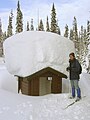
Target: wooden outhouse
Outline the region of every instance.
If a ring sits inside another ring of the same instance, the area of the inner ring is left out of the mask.
[[[39,96],[48,94],[53,93],[62,93],[62,78],[66,78],[68,77],[64,74],[50,67],[46,67],[48,68],[45,68],[27,77],[18,77],[18,93],[20,90],[22,94],[34,96]]]

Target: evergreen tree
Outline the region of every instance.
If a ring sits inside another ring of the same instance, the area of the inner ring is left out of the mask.
[[[85,59],[87,54],[87,50],[86,39],[86,28],[85,30],[83,26],[81,26],[81,31],[79,33],[78,41],[79,47],[78,51],[79,49],[79,57],[78,57],[81,64],[85,65],[86,63],[85,64]]]
[[[86,39],[85,44],[86,42],[87,54],[88,52],[88,46],[90,42],[90,21],[88,19],[87,24],[87,28],[86,35]]]
[[[0,57],[2,57],[3,51],[3,36],[2,27],[1,18],[0,21]]]
[[[44,27],[42,19],[40,21],[39,27],[39,31],[44,31]]]
[[[3,34],[3,42],[7,37],[6,30]]]
[[[33,31],[34,31],[33,19],[31,19],[31,25],[30,30]]]
[[[74,30],[70,29],[70,35],[69,39],[73,41],[73,31]]]
[[[90,37],[90,21],[87,21],[87,45],[89,43]]]
[[[50,27],[51,31],[52,32],[57,33],[57,25],[56,14],[56,10],[54,6],[54,2],[52,7],[51,14],[51,29]]]
[[[27,20],[27,31],[31,30],[29,28],[29,22]]]
[[[81,63],[83,63],[84,55],[84,30],[82,25],[81,28],[81,32],[79,34],[80,38],[79,36],[79,59]]]
[[[7,37],[9,37],[13,35],[12,29],[13,29],[12,23],[13,17],[13,12],[11,10],[11,13],[9,17],[9,22],[7,32]]]
[[[87,43],[87,39],[86,41],[87,35],[86,29],[84,29],[84,42],[86,47]]]
[[[46,31],[50,32],[48,31],[50,31],[49,25],[48,16],[47,17],[46,27]]]
[[[75,41],[78,41],[78,35],[77,22],[76,17],[74,17],[73,26],[73,36]]]
[[[61,35],[61,33],[60,28],[58,24],[58,19],[57,22],[57,34]]]
[[[0,42],[1,42],[3,38],[2,37],[2,33],[3,35],[2,31],[2,27],[1,18],[0,20]]]
[[[76,17],[74,17],[73,26],[73,41],[75,46],[76,54],[76,58],[79,59],[79,46],[78,39],[78,35],[77,22]]]
[[[84,37],[86,40],[86,29],[84,27]]]
[[[85,59],[87,54],[87,48],[88,50],[87,46],[88,47],[86,38],[87,38],[86,28],[85,30],[84,28],[84,61],[85,63]]]
[[[58,25],[57,30],[57,34],[61,35],[60,27]]]
[[[69,32],[68,25],[66,23],[65,30],[64,37],[68,38]]]
[[[23,31],[23,15],[20,9],[20,5],[19,0],[18,1],[17,7],[17,11],[16,24],[16,33],[19,33]]]
[[[90,31],[90,21],[88,19],[87,24],[87,33],[89,33]]]
[[[90,21],[87,21],[87,33],[86,46],[86,50],[87,48],[86,53],[89,58],[90,56]],[[90,63],[88,66],[88,70],[90,73]],[[90,62],[90,60],[88,59],[89,64]]]

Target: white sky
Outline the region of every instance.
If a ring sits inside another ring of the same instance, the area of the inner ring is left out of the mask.
[[[55,3],[56,13],[57,11],[57,17],[59,24],[60,27],[62,32],[64,31],[64,28],[67,23],[69,26],[69,28],[72,28],[73,17],[76,16],[78,24],[79,29],[81,25],[84,25],[86,28],[87,20],[89,20],[90,18],[90,0],[54,0],[56,1],[52,0],[42,0],[44,1],[40,0],[20,0],[21,9],[23,13],[24,29],[24,31],[26,27],[26,23],[27,21],[31,21],[31,17],[32,18],[34,19],[34,25],[36,29],[38,22],[38,10],[39,12],[39,19],[41,19],[42,18],[45,25],[46,27],[46,20],[47,14],[49,17],[49,21],[51,17],[50,14],[51,14],[51,10],[53,2]],[[13,20],[14,28],[12,29],[15,29],[15,23],[16,25],[15,19],[16,21],[16,17],[17,1],[19,0],[1,0],[0,3],[0,16],[2,20],[3,28],[3,30],[6,30],[8,23],[8,17],[10,13],[10,12],[12,8],[14,12],[14,16]]]

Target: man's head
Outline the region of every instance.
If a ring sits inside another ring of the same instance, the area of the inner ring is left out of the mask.
[[[74,60],[75,58],[75,54],[73,52],[69,54],[70,60]]]

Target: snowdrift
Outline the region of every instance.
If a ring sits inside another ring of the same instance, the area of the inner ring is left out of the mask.
[[[0,89],[3,89],[14,93],[18,93],[18,78],[13,75],[10,74],[7,70],[5,66],[5,65],[0,63]]]
[[[69,56],[68,56],[70,52],[74,52],[74,46],[73,42],[68,39],[56,34],[47,32],[36,31],[30,32],[32,31],[27,31],[15,35],[7,39],[4,43],[4,50],[6,66],[8,70],[11,74],[20,76],[25,77],[30,75],[46,67],[51,67],[61,72],[66,74],[66,67],[68,66],[68,62]]]

